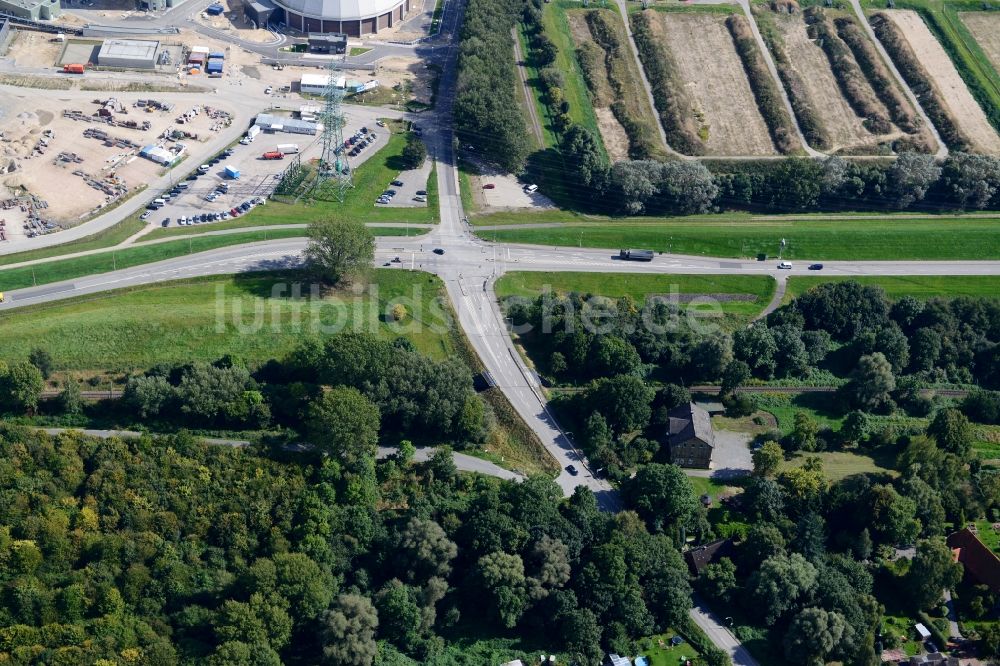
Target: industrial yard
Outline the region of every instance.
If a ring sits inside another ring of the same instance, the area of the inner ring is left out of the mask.
[[[69,99],[58,106],[43,105],[37,100],[7,96],[2,107],[3,128],[0,138],[0,201],[17,197],[34,197],[45,205],[32,210],[22,204],[2,211],[6,241],[16,244],[34,235],[74,225],[103,209],[133,195],[166,172],[168,164],[183,162],[188,154],[203,152],[202,146],[231,124],[230,111],[196,104],[189,97],[170,102],[148,102],[135,95],[89,98],[82,93],[65,93]],[[155,160],[160,151],[176,156],[171,160]],[[146,148],[150,158],[141,155]]]

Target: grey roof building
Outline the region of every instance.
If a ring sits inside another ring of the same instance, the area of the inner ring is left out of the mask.
[[[135,69],[155,69],[155,57],[160,42],[151,40],[113,39],[104,40],[98,54],[97,61],[98,66]]]
[[[688,403],[677,407],[669,412],[667,439],[671,462],[680,466],[709,469],[711,465],[712,455],[715,445],[715,437],[709,413],[703,408],[693,403]]]
[[[0,0],[0,12],[5,12],[19,18],[36,21],[53,19],[61,15],[61,5],[60,0]]]

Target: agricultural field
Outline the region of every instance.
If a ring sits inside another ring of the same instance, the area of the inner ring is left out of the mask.
[[[1000,276],[977,276],[973,278],[962,276],[878,276],[832,277],[805,276],[788,278],[786,296],[789,300],[822,283],[853,280],[863,284],[880,286],[889,298],[894,299],[910,296],[918,299],[966,297],[981,298],[1000,298]]]
[[[657,69],[671,70],[659,87],[668,87],[674,121],[663,122],[672,147],[682,152],[714,156],[735,155],[772,155],[777,153],[766,122],[759,109],[742,61],[727,24],[727,16],[716,12],[670,12],[646,11],[633,17],[637,26],[648,31],[649,41],[659,45],[655,48],[640,48],[646,70],[654,87]],[[671,136],[682,131],[694,149],[675,144]],[[663,108],[658,108],[662,119],[666,115]],[[666,59],[671,61],[667,66],[662,61]],[[663,107],[664,103],[658,99],[658,106]]]
[[[789,13],[758,9],[757,21],[773,56],[791,100],[801,127],[812,147],[831,153],[854,154],[885,154],[891,150],[890,143],[907,135],[892,121],[892,114],[880,98],[888,94],[903,113],[912,118],[916,113],[889,78],[887,70],[881,71],[880,88],[888,83],[890,91],[876,90],[857,62],[854,54],[837,33],[832,18],[852,24],[852,19],[845,16],[828,16],[831,10],[813,11],[808,18],[804,12]],[[858,47],[874,51],[869,39],[859,32]],[[836,70],[831,63],[831,55],[837,66]],[[875,66],[885,69],[879,61]]]
[[[611,161],[619,161],[628,158],[641,159],[664,154],[666,150],[656,126],[656,117],[643,90],[641,75],[631,54],[629,39],[619,14],[611,9],[567,10],[567,16],[579,63],[591,97],[601,136]]]
[[[1000,12],[963,12],[959,14],[962,22],[968,29],[985,54],[996,71],[1000,73]]]
[[[945,49],[915,10],[901,9],[883,11],[902,34],[913,53],[919,54],[919,60],[940,102],[960,133],[967,139],[970,148],[975,151],[992,154],[1000,154],[1000,137],[980,105],[973,96]]]

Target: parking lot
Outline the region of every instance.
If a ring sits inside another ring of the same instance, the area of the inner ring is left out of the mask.
[[[279,144],[297,144],[303,163],[320,157],[322,150],[322,136],[284,133],[261,133],[248,145],[236,144],[230,148],[231,154],[209,161],[207,173],[199,174],[197,170],[176,183],[173,189],[166,192],[177,191],[162,208],[151,211],[146,219],[153,226],[177,226],[180,218],[196,218],[195,224],[209,223],[220,220],[201,220],[201,215],[230,214],[225,219],[232,217],[231,210],[257,198],[266,200],[277,185],[283,172],[295,158],[294,154],[285,155],[283,159],[262,159],[264,153],[276,150]],[[356,156],[348,158],[353,168],[357,167],[386,145],[390,132],[386,129],[376,133],[376,139]],[[349,136],[367,124],[363,119],[348,117],[344,135]],[[234,167],[239,173],[239,179],[228,178],[225,173],[226,167]],[[369,129],[377,129],[373,114]],[[228,189],[224,192],[218,192],[223,183]],[[236,211],[241,215],[247,211]]]
[[[388,203],[376,205],[390,207],[424,207],[428,205],[426,199],[426,188],[433,162],[428,158],[420,168],[401,172],[395,181],[403,185],[387,184],[386,189],[396,190],[396,195],[391,198]],[[418,192],[423,192],[423,195],[418,195]],[[420,202],[417,197],[423,198]]]

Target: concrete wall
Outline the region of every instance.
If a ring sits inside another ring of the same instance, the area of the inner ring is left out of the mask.
[[[0,19],[0,56],[5,54],[15,31],[10,26],[9,22],[4,19]]]

